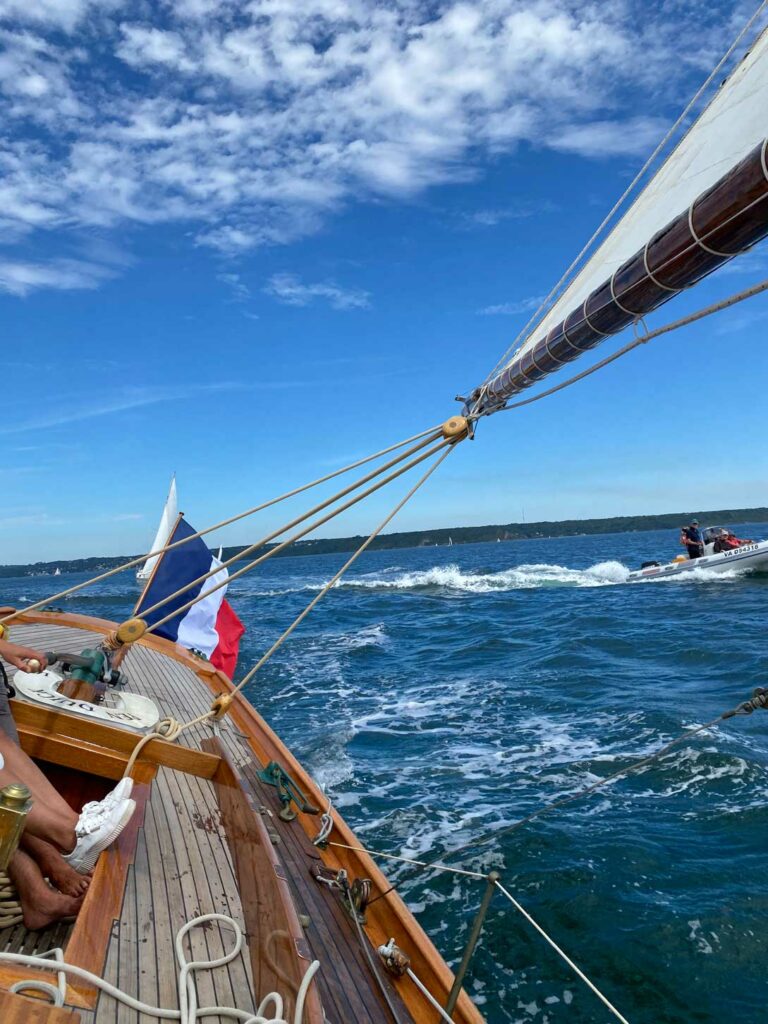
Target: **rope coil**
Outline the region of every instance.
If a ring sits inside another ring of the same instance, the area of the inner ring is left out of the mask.
[[[176,933],[174,946],[178,963],[179,1010],[153,1006],[143,1002],[107,982],[99,976],[78,966],[65,963],[62,949],[51,950],[41,955],[28,955],[0,952],[0,963],[9,963],[47,970],[55,970],[59,976],[59,991],[47,983],[34,980],[19,983],[25,991],[36,991],[52,997],[54,1005],[64,1005],[57,1002],[64,976],[71,975],[88,982],[123,1005],[140,1013],[161,1020],[175,1020],[185,1024],[195,1024],[200,1018],[216,1016],[238,1021],[242,1024],[289,1024],[284,1015],[283,999],[278,992],[271,992],[263,997],[255,1013],[228,1007],[198,1007],[194,973],[201,970],[210,970],[227,965],[241,953],[243,944],[243,933],[237,922],[226,914],[210,913],[193,918]],[[212,921],[231,927],[235,934],[234,946],[219,958],[208,960],[188,961],[184,949],[184,939],[193,928],[209,925]],[[295,1011],[290,1024],[302,1024],[308,989],[321,963],[315,959],[306,970],[297,993]]]

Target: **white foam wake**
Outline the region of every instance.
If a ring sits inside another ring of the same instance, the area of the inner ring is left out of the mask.
[[[483,593],[554,586],[594,587],[622,583],[627,581],[629,570],[617,561],[605,561],[583,570],[574,569],[554,564],[526,564],[497,572],[489,573],[465,571],[455,564],[433,567],[427,570],[404,572],[396,576],[378,576],[370,575],[340,582],[341,587],[406,590],[429,588],[436,588],[475,593]]]

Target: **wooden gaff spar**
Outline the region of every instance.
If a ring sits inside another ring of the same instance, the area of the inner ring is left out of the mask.
[[[490,381],[482,392],[478,388],[469,399],[479,403],[473,412],[484,413],[502,406],[504,402],[657,308],[735,256],[749,248],[768,235],[768,142],[767,138],[748,157],[693,203],[691,207],[660,231],[561,321]]]
[[[470,394],[466,410],[480,417],[503,407],[506,401],[657,308],[768,235],[768,34],[766,29],[622,218],[526,336],[508,363]]]

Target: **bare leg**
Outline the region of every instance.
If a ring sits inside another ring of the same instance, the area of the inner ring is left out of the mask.
[[[78,819],[77,813],[73,811],[33,761],[13,741],[0,731],[0,753],[5,763],[0,772],[0,787],[12,782],[21,782],[29,788],[35,801],[46,805],[50,813],[58,815],[63,822],[70,823],[73,829]]]
[[[69,896],[81,896],[85,894],[92,878],[92,873],[81,874],[68,864],[57,849],[48,842],[44,840],[31,835],[26,830],[22,836],[21,845],[33,858],[40,868],[42,874],[62,893]]]
[[[82,897],[67,896],[53,890],[44,880],[39,868],[27,854],[20,850],[14,855],[7,871],[15,884],[19,893],[25,927],[31,930],[41,929],[62,918],[77,914],[82,904]]]

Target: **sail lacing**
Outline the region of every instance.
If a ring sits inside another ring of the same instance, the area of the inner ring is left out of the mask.
[[[706,250],[703,240],[720,233],[722,229],[768,199],[768,190],[732,214],[709,231],[697,237],[688,245],[665,260],[651,272],[648,267],[647,256],[647,244],[643,251],[643,258],[646,270],[645,277],[631,284],[619,294],[622,299],[630,292],[648,281],[652,281],[656,286],[674,295],[685,289],[669,287],[658,280],[657,275],[662,271],[699,248]],[[491,385],[500,378],[496,377],[491,381],[486,381],[471,402],[470,419],[475,420],[498,411],[504,407],[505,398],[491,396]],[[591,326],[583,311],[581,317],[571,323],[569,314],[559,326],[561,336],[577,354],[583,354],[586,350],[572,342],[566,333],[584,325]],[[617,299],[611,277],[611,298],[590,311],[593,317],[615,305],[625,312],[630,313]],[[537,383],[524,372],[520,364],[514,367],[516,374],[525,378],[526,383],[523,387]],[[768,143],[768,138],[761,145],[761,161],[768,184],[768,170],[765,165],[765,156]],[[748,251],[753,245],[749,245],[745,249],[729,254],[725,259],[730,260]],[[723,265],[721,264],[698,277],[695,284]],[[522,387],[514,385],[509,381],[509,390],[520,391]],[[514,363],[510,363],[502,372],[501,376],[510,372]],[[641,313],[637,311],[630,314],[637,318],[641,318]],[[594,367],[599,369],[602,363]],[[646,313],[652,311],[647,308]]]
[[[541,303],[482,383],[487,384],[507,363],[525,338],[552,305],[554,300],[563,290],[595,243],[602,235],[614,216],[634,192],[646,173],[652,166],[702,97],[710,87],[746,36],[756,24],[768,7],[768,0],[763,0],[702,84],[691,98],[683,110],[589,239],[560,278]]]
[[[634,339],[618,350],[587,369],[560,383],[532,397],[496,408],[493,412],[511,411],[531,404],[558,392],[587,377],[618,359],[641,345],[661,336],[731,307],[747,299],[768,291],[768,278],[760,283],[671,323],[650,331],[646,327],[643,318],[639,318],[634,324],[643,323],[644,333],[636,335]]]

